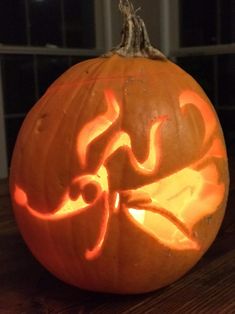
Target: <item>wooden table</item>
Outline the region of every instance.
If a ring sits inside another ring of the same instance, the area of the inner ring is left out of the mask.
[[[130,313],[136,314],[141,313],[200,313],[219,314],[224,313],[229,314],[235,313],[235,170],[235,159],[230,161],[231,175],[230,195],[226,215],[222,227],[216,240],[210,249],[198,264],[186,275],[172,285],[155,292],[142,295],[124,296],[93,293],[80,290],[66,285],[49,274],[33,257],[25,245],[17,229],[13,215],[6,181],[0,181],[0,314],[11,313],[28,313],[32,314],[43,313]]]

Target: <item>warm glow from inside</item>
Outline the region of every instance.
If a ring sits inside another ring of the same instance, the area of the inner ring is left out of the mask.
[[[80,177],[73,180],[72,185],[77,184],[80,188],[80,192],[75,199],[71,199],[69,191],[65,194],[62,203],[59,208],[55,210],[51,213],[45,214],[46,213],[41,213],[31,208],[28,203],[28,199],[26,194],[23,190],[16,186],[14,198],[17,203],[21,206],[27,207],[30,212],[35,216],[41,219],[48,220],[54,220],[59,219],[65,217],[69,214],[77,214],[75,213],[84,209],[88,206],[92,206],[102,195],[104,191],[108,191],[108,176],[106,168],[101,167],[96,175],[85,175]],[[97,195],[91,203],[87,203],[84,198],[85,198],[83,192],[85,188],[89,184],[93,184],[98,187],[97,190]]]
[[[107,104],[107,110],[104,114],[100,115],[93,120],[87,123],[85,127],[81,130],[78,136],[77,143],[77,150],[79,159],[83,168],[87,167],[86,166],[86,157],[88,148],[91,142],[99,136],[101,135],[116,121],[119,116],[120,110],[119,105],[111,90],[105,90],[105,97]]]
[[[144,175],[152,174],[156,171],[159,164],[160,158],[160,150],[158,149],[160,140],[160,128],[161,124],[165,121],[165,117],[159,117],[156,121],[151,127],[150,131],[149,144],[149,150],[148,155],[146,159],[143,163],[140,163],[135,156],[132,149],[131,140],[130,136],[125,132],[117,132],[117,133],[110,142],[106,149],[104,153],[103,158],[102,164],[114,153],[121,148],[126,150],[131,164],[134,169],[138,172]]]
[[[119,209],[120,205],[120,194],[119,193],[115,193],[115,199],[114,208],[114,212],[117,213]]]
[[[149,195],[149,201],[145,200],[142,205],[139,203],[136,209],[129,209],[129,212],[134,219],[144,227],[147,231],[151,233],[164,243],[179,249],[185,248],[196,247],[196,242],[191,233],[191,228],[199,220],[208,215],[213,213],[222,200],[224,193],[224,186],[219,184],[218,175],[216,167],[213,164],[204,168],[199,172],[189,168],[183,170],[159,181],[130,192],[129,202],[133,204],[136,199],[140,198],[141,194]]]
[[[163,179],[155,183],[142,187],[140,191],[145,192],[152,198],[152,202],[156,202],[162,206],[160,207],[166,208],[172,212],[174,212],[178,218],[182,218],[182,213],[187,203],[192,199],[196,200],[202,187],[203,183],[203,177],[198,172],[193,170],[189,168],[183,170],[170,176]]]
[[[215,118],[215,115],[211,107],[198,95],[194,92],[189,90],[183,92],[180,96],[179,102],[180,104],[180,108],[184,109],[185,106],[189,104],[195,106],[199,111],[202,114],[203,120],[204,118],[205,134],[204,140],[206,143],[211,136],[216,126],[217,122]]]
[[[78,215],[90,208],[96,209],[97,202],[102,202],[103,214],[99,234],[93,248],[88,248],[85,253],[86,259],[94,259],[101,253],[108,227],[109,220],[111,214],[118,214],[120,210],[124,211],[129,219],[139,228],[155,237],[159,241],[166,245],[175,249],[199,249],[200,247],[192,230],[196,223],[202,219],[214,213],[222,201],[224,196],[225,188],[224,184],[220,182],[218,170],[212,158],[224,158],[226,153],[220,140],[216,138],[211,142],[211,146],[201,160],[208,160],[199,170],[193,165],[185,168],[164,178],[136,189],[110,192],[109,187],[109,174],[106,168],[106,162],[121,148],[126,154],[131,166],[137,173],[149,176],[158,172],[161,150],[161,126],[165,123],[171,123],[164,117],[160,116],[149,126],[148,153],[146,158],[142,163],[138,161],[133,151],[130,135],[120,130],[113,134],[103,151],[103,155],[95,172],[91,174],[86,174],[87,160],[90,144],[109,129],[120,116],[121,106],[112,91],[107,90],[104,97],[107,105],[107,111],[87,123],[78,134],[77,143],[77,155],[85,174],[74,178],[65,192],[60,206],[49,213],[44,213],[32,208],[30,204],[30,196],[18,186],[15,187],[14,198],[17,204],[28,211],[33,217],[44,220],[53,221],[66,218],[71,215]],[[201,113],[205,123],[205,134],[204,143],[210,139],[216,126],[216,121],[213,112],[201,98],[193,92],[185,91],[180,97],[180,106],[183,110],[187,104],[194,104]]]
[[[136,221],[142,225],[145,223],[146,214],[146,210],[140,210],[132,208],[129,208],[128,210],[131,215],[133,216]]]

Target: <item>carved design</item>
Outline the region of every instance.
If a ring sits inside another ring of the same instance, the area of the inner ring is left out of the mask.
[[[98,202],[102,202],[103,210],[102,223],[98,237],[93,248],[86,251],[85,255],[87,259],[93,259],[101,253],[107,231],[111,213],[116,214],[122,209],[140,227],[151,234],[164,243],[177,249],[200,249],[192,230],[193,225],[203,217],[214,212],[223,199],[225,185],[219,182],[217,167],[212,163],[199,170],[194,170],[192,166],[160,180],[134,190],[109,192],[109,175],[105,164],[113,154],[121,148],[126,150],[131,166],[139,173],[143,175],[152,175],[157,173],[161,153],[159,147],[161,131],[161,127],[166,121],[168,117],[160,116],[150,125],[148,154],[146,160],[142,163],[138,161],[132,149],[131,137],[125,132],[121,131],[114,134],[110,141],[104,149],[103,156],[95,174],[86,174],[75,178],[64,195],[62,204],[50,214],[41,213],[30,207],[27,194],[19,186],[15,187],[14,199],[18,205],[24,207],[35,217],[45,220],[53,220],[62,219],[70,215],[78,214],[94,206]],[[77,143],[77,153],[82,167],[85,171],[87,164],[87,158],[90,144],[109,129],[112,124],[119,118],[121,107],[112,91],[106,89],[105,96],[107,104],[107,109],[105,113],[96,117],[93,121],[88,122],[78,134]],[[216,122],[213,112],[201,98],[191,91],[185,91],[180,97],[180,107],[183,113],[186,105],[193,103],[201,113],[204,120],[206,129],[204,140],[205,144],[210,138],[216,126]],[[210,148],[203,158],[213,157],[224,158],[224,151],[219,140],[215,139],[212,143]]]

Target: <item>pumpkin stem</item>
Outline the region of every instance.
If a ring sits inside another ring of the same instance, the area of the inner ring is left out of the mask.
[[[120,0],[119,4],[119,8],[123,16],[123,20],[124,20],[121,39],[121,43],[116,47],[103,56],[109,57],[115,54],[125,57],[144,57],[154,59],[166,60],[166,57],[157,49],[152,46],[148,35],[144,21],[140,17],[137,13],[140,9],[135,10],[133,5],[130,0]]]

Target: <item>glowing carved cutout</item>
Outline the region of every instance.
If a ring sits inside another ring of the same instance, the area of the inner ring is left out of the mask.
[[[131,215],[137,222],[141,224],[144,229],[154,235],[164,243],[175,248],[181,249],[198,248],[197,242],[192,232],[193,225],[205,216],[213,213],[217,207],[222,201],[225,189],[224,184],[219,184],[218,171],[213,163],[200,171],[196,171],[187,167],[181,171],[174,174],[159,181],[132,191],[126,192],[128,200],[127,204]],[[143,196],[141,201],[141,194]],[[149,198],[146,198],[147,194]]]
[[[166,120],[166,117],[159,117],[156,121],[151,127],[150,131],[149,146],[149,152],[147,157],[145,161],[141,163],[137,160],[133,152],[131,142],[130,136],[125,132],[117,132],[117,133],[110,142],[105,151],[104,156],[102,160],[102,164],[115,152],[119,149],[122,148],[126,149],[132,166],[136,171],[144,175],[152,174],[155,173],[159,165],[160,157],[160,150],[158,149],[160,140],[160,127],[162,123]]]
[[[183,110],[186,105],[191,104],[192,104],[197,107],[197,108],[202,115],[203,119],[204,119],[205,133],[204,141],[207,142],[208,140],[211,136],[217,124],[217,122],[215,118],[215,115],[211,107],[207,105],[207,103],[199,96],[195,93],[195,92],[187,90],[189,91],[184,91],[180,96],[179,102],[180,104],[180,108]]]
[[[107,110],[104,114],[99,116],[87,124],[85,128],[82,129],[78,136],[77,143],[77,150],[80,161],[83,168],[87,167],[86,166],[86,160],[87,150],[91,142],[106,131],[112,124],[112,123],[116,121],[119,116],[120,111],[119,106],[116,99],[111,91],[107,90],[105,92],[105,96],[108,106]]]
[[[133,153],[130,136],[126,132],[120,131],[115,133],[106,147],[100,164],[95,174],[86,174],[74,179],[64,195],[63,200],[59,207],[52,212],[47,214],[41,213],[33,209],[29,204],[28,196],[20,187],[16,186],[14,198],[16,203],[27,210],[34,217],[45,220],[52,220],[64,219],[70,215],[74,215],[93,207],[98,201],[103,203],[103,215],[99,235],[93,248],[86,251],[85,255],[87,259],[93,259],[99,255],[103,247],[111,212],[116,215],[121,209],[142,229],[149,233],[162,243],[175,249],[200,249],[197,241],[192,233],[192,229],[196,222],[215,211],[223,198],[225,187],[219,181],[217,168],[212,162],[208,165],[197,170],[189,167],[158,181],[134,190],[109,192],[108,173],[105,165],[107,161],[117,150],[122,149],[126,151],[131,165],[135,171],[144,175],[151,175],[157,172],[160,159],[160,134],[161,126],[168,118],[159,116],[149,129],[149,143],[147,159],[141,164]],[[87,168],[87,156],[89,145],[98,137],[108,130],[111,125],[120,117],[120,106],[112,91],[108,90],[104,92],[107,105],[107,111],[86,124],[78,135],[77,144],[77,152],[82,168]],[[201,113],[205,122],[206,129],[204,142],[208,141],[217,125],[213,112],[201,98],[193,92],[187,91],[180,96],[180,107],[182,111],[187,104],[194,104]],[[203,159],[212,157],[223,158],[225,153],[222,143],[215,138]]]
[[[89,206],[92,206],[98,200],[103,196],[104,192],[108,193],[108,178],[107,171],[105,167],[101,167],[96,175],[86,175],[76,178],[72,181],[71,185],[72,187],[75,183],[80,185],[81,190],[81,194],[77,196],[75,200],[71,198],[70,194],[70,190],[68,189],[67,193],[64,195],[63,200],[59,207],[52,212],[47,214],[38,212],[30,207],[28,203],[28,198],[26,194],[23,190],[16,186],[14,197],[15,201],[21,206],[28,208],[32,215],[44,220],[55,220],[67,217],[69,215],[73,215],[84,210]],[[82,192],[88,183],[89,184],[93,182],[98,186],[98,192],[96,197],[92,203],[87,203],[84,199]]]

